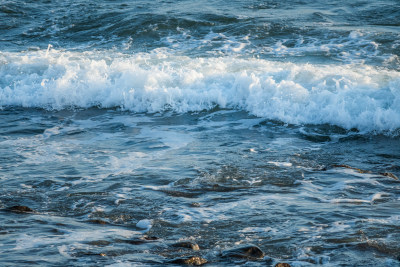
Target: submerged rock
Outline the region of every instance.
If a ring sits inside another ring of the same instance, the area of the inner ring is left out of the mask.
[[[189,241],[185,241],[183,242],[179,242],[172,245],[173,247],[188,248],[194,250],[200,250],[199,246],[195,243]]]
[[[147,241],[143,239],[132,239],[130,240],[123,240],[123,242],[128,244],[135,245],[141,245],[147,243]]]
[[[389,255],[393,255],[393,256],[397,255],[399,251],[399,247],[395,244],[386,243],[378,240],[368,239],[365,241],[357,244],[356,246],[358,249],[367,250],[374,250],[380,252],[378,253],[383,253]]]
[[[32,209],[26,206],[14,206],[6,208],[7,211],[19,213],[30,213],[35,212]]]
[[[193,198],[197,197],[203,193],[201,192],[191,192],[180,190],[166,190],[164,189],[159,191],[163,192],[166,193],[166,194],[174,197],[178,197]]]
[[[90,241],[86,244],[88,244],[92,246],[107,246],[111,244],[112,244],[112,242],[104,240],[93,240],[95,241]]]
[[[99,253],[87,251],[82,251],[80,252],[75,253],[74,252],[73,257],[81,257],[94,256],[98,256],[105,257],[108,255],[104,253],[103,252]]]
[[[102,225],[107,225],[108,223],[108,222],[98,219],[92,219],[87,221],[90,223]]]
[[[400,180],[399,179],[395,174],[388,172],[383,172],[385,173],[380,173],[381,175],[392,178],[396,180]]]
[[[222,252],[222,256],[225,257],[243,258],[248,259],[259,259],[263,258],[265,254],[264,253],[260,248],[254,245],[246,245],[239,247],[228,250]]]
[[[274,266],[277,267],[291,267],[291,265],[287,263],[278,263]]]
[[[358,168],[352,167],[348,165],[341,164],[339,165],[335,165],[335,164],[331,166],[335,168],[345,168],[354,170],[360,173],[368,173],[372,174],[373,172],[367,170],[363,170]],[[399,180],[399,178],[394,174],[390,172],[383,172],[378,174],[384,176],[389,177],[395,180]]]
[[[247,189],[249,187],[243,186],[227,186],[216,184],[214,184],[210,187],[206,187],[202,189],[209,191],[222,192],[230,192],[243,189]]]
[[[120,243],[124,243],[134,245],[140,245],[144,244],[151,243],[158,240],[158,239],[159,238],[155,237],[144,236],[140,238],[126,239],[115,239],[115,242]]]
[[[168,261],[168,263],[178,264],[182,264],[199,266],[207,263],[208,261],[205,259],[198,256],[190,256],[188,257],[178,258]]]
[[[334,164],[333,166],[332,164],[332,167],[339,168],[345,168],[354,170],[360,173],[372,173],[371,171],[359,169],[360,168],[350,167],[352,166],[342,164],[338,165]]]
[[[160,239],[158,237],[152,236],[143,236],[143,239],[149,241],[154,241]]]

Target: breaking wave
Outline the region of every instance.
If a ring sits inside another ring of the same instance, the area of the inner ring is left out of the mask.
[[[179,56],[166,49],[157,49],[147,53],[124,54],[110,50],[105,51],[74,52],[51,49],[20,52],[0,52],[0,106],[4,108],[10,106],[31,107],[57,110],[71,108],[119,108],[136,112],[162,112],[168,110],[180,113],[211,109],[215,107],[244,110],[257,116],[293,124],[334,124],[348,129],[356,128],[362,131],[396,131],[400,126],[400,73],[396,71],[362,64],[320,65],[314,64],[286,63],[262,59],[246,59],[234,57],[219,57],[193,58],[185,56]]]

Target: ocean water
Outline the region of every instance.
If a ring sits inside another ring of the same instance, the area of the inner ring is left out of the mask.
[[[344,1],[304,0],[288,1],[234,0],[230,1],[146,0],[59,1],[55,0],[23,1],[2,0],[0,4],[0,266],[164,266],[179,257],[198,256],[208,260],[208,266],[273,266],[280,261],[296,266],[400,266],[400,1]],[[263,257],[246,259],[223,257],[225,251],[251,243],[265,252]],[[199,244],[199,250],[175,246],[187,241]],[[28,206],[31,212],[14,212],[13,206]]]

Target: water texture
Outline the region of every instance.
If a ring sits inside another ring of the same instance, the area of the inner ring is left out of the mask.
[[[209,266],[273,266],[280,261],[295,266],[400,266],[400,137],[400,3],[396,1],[242,1],[5,1],[0,1],[0,266],[173,266],[179,264],[177,258],[197,256],[207,260]],[[249,244],[259,247],[263,252],[262,256],[246,258],[231,257],[230,249]]]

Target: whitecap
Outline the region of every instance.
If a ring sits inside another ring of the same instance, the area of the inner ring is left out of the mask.
[[[364,64],[328,65],[289,63],[271,61],[263,59],[243,59],[232,57],[193,58],[175,55],[163,49],[156,49],[151,52],[128,55],[110,51],[69,52],[52,49],[47,55],[45,50],[22,52],[18,53],[6,52],[0,54],[3,64],[0,70],[0,74],[3,78],[0,82],[0,106],[38,107],[48,109],[63,109],[71,107],[78,107],[82,108],[97,107],[107,108],[116,107],[137,112],[162,112],[168,110],[180,113],[210,109],[217,107],[243,110],[261,118],[272,119],[294,124],[334,124],[348,129],[357,128],[362,131],[392,132],[400,128],[400,72],[369,66]]]

